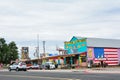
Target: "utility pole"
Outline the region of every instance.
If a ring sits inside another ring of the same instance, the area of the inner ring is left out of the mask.
[[[45,58],[45,41],[43,41],[43,52]]]
[[[40,62],[39,58],[40,60],[39,55],[39,33],[37,36],[37,54],[38,60],[38,64],[40,64]]]

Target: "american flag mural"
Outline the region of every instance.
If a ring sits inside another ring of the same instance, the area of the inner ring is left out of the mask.
[[[93,50],[94,54],[94,60],[93,58],[94,63],[100,63],[101,60],[105,62],[109,65],[111,66],[118,65],[119,65],[120,57],[120,49],[114,48],[94,48],[94,52]],[[97,57],[97,56],[101,56],[102,55],[105,57],[101,58]]]
[[[118,65],[119,63],[118,50],[119,49],[116,49],[112,48],[114,49],[108,48],[104,48],[104,57],[106,58],[105,62],[109,65]]]
[[[119,66],[120,64],[120,49],[118,49],[118,56]]]
[[[101,59],[102,61],[105,60],[104,55],[104,48],[95,47],[94,50],[94,63],[100,63]]]

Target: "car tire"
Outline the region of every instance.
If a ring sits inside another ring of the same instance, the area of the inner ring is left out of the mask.
[[[11,71],[11,68],[9,66],[8,70]]]
[[[27,69],[24,69],[24,71],[27,71]]]
[[[16,71],[19,71],[19,68],[17,66]]]

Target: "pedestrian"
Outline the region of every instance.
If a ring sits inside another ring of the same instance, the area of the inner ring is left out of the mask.
[[[88,63],[88,68],[91,68],[91,64],[89,60]]]
[[[101,63],[101,67],[104,67],[104,64],[102,60]]]
[[[105,66],[103,67],[107,67],[107,63],[105,61],[103,65]]]

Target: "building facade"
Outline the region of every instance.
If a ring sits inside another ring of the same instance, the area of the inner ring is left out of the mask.
[[[105,63],[109,66],[116,66],[120,65],[120,40],[112,39],[95,38],[80,37],[74,36],[73,36],[70,41],[65,41],[64,44],[64,48],[65,54],[61,54],[54,56],[50,56],[42,58],[41,57],[42,63],[43,63],[47,61],[51,61],[56,63],[57,64],[61,66],[61,65],[66,66],[67,64],[67,67],[70,66],[75,68],[86,67],[90,64],[101,64]],[[36,59],[35,61],[37,61]]]
[[[66,51],[67,49],[67,53],[68,55],[71,54],[75,56],[71,56],[69,60],[70,61],[72,62],[69,64],[77,64],[81,66],[85,66],[86,63],[86,67],[88,63],[91,62],[92,64],[103,63],[103,62],[109,65],[109,66],[118,65],[120,64],[120,40],[112,39],[107,39],[97,38],[93,38],[79,37],[73,36],[71,40],[66,42],[65,41],[65,45],[64,47]]]

